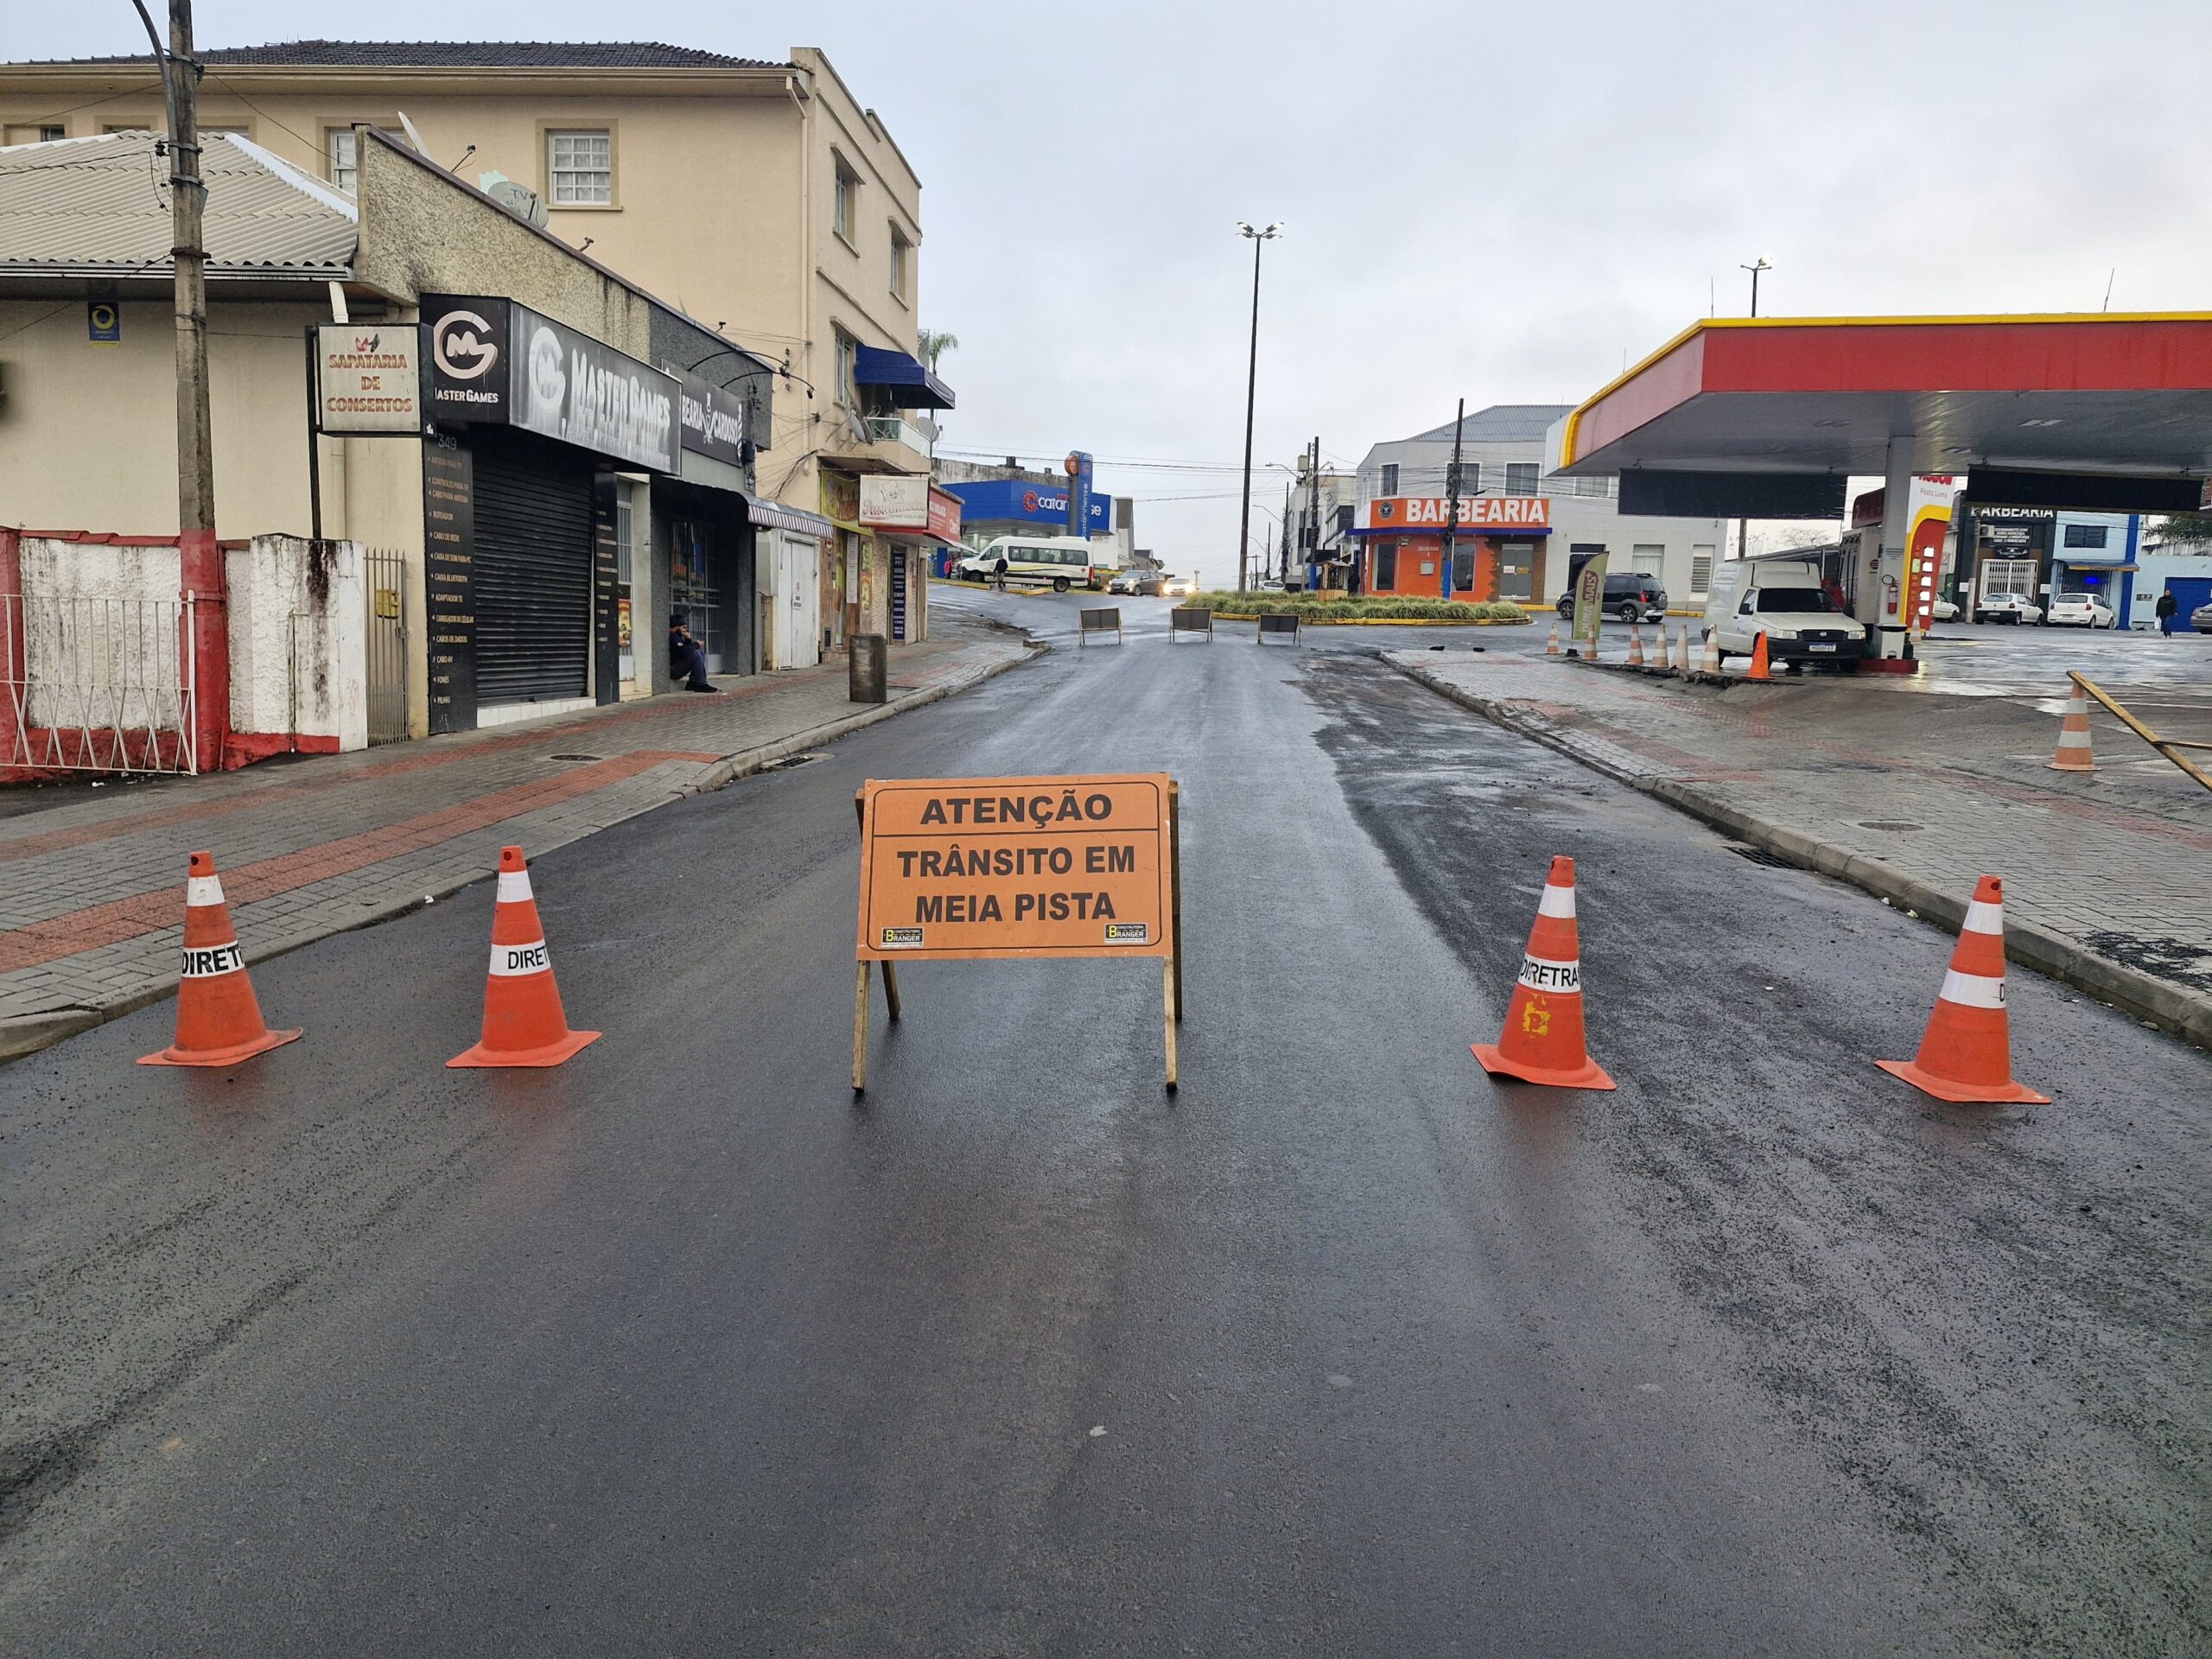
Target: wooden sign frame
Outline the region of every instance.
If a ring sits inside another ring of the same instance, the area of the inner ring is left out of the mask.
[[[888,1016],[893,1024],[902,1020],[902,1007],[894,956],[868,943],[870,893],[871,801],[883,789],[955,788],[995,798],[1002,791],[1057,797],[1100,785],[1119,785],[1157,782],[1165,785],[1165,813],[1159,827],[1167,915],[1165,938],[1142,947],[1058,945],[995,949],[932,949],[918,952],[943,959],[1031,958],[1156,955],[1162,963],[1165,1089],[1172,1095],[1179,1087],[1178,1025],[1184,1013],[1179,801],[1179,783],[1162,773],[1014,779],[869,780],[855,796],[855,816],[861,836],[861,932],[856,943],[852,1087],[855,1096],[865,1093],[871,1000],[869,988],[871,963],[880,967]]]

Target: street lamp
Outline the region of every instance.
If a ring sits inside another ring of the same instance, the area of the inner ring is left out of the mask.
[[[1238,234],[1255,242],[1252,317],[1248,375],[1248,403],[1243,467],[1243,509],[1238,553],[1238,592],[1245,591],[1249,530],[1254,416],[1256,380],[1256,346],[1262,246],[1266,240],[1276,238],[1285,227],[1281,220],[1257,230],[1246,222],[1237,221]]]
[[[1749,264],[1739,264],[1739,268],[1746,270],[1751,276],[1751,299],[1750,315],[1755,319],[1758,315],[1758,279],[1760,273],[1774,268],[1763,252],[1757,258],[1756,263]]]

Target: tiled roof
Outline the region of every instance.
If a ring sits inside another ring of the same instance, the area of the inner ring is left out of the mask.
[[[341,41],[311,40],[248,47],[204,48],[196,54],[208,65],[315,67],[563,68],[780,67],[784,65],[656,42],[592,42]],[[141,54],[63,60],[74,63],[152,66],[150,57]]]
[[[0,273],[67,270],[99,274],[163,274],[170,270],[173,233],[167,156],[156,155],[154,134],[137,131],[0,148]],[[347,196],[235,135],[209,135],[200,166],[207,192],[204,235],[212,276],[265,272],[315,277],[346,275],[357,245],[356,209]]]
[[[1552,404],[1520,405],[1510,404],[1490,406],[1466,415],[1463,435],[1467,442],[1497,442],[1539,441],[1545,438],[1551,424],[1571,411],[1574,405]],[[1449,419],[1440,426],[1415,435],[1410,441],[1452,441],[1456,423]]]

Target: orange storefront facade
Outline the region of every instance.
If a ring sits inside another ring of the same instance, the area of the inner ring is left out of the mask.
[[[1548,497],[1476,496],[1459,499],[1448,597],[1537,604],[1544,590],[1546,546],[1551,530]],[[1451,505],[1446,497],[1395,496],[1373,499],[1352,533],[1361,541],[1360,590],[1365,594],[1414,597],[1447,597],[1443,542]]]

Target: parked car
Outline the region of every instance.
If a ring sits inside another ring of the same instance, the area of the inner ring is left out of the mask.
[[[1124,572],[1115,575],[1108,581],[1106,590],[1109,594],[1134,594],[1139,591],[1135,584],[1140,579],[1136,573]]]
[[[2212,633],[2212,602],[2195,608],[2190,614],[2190,622],[2193,631],[2202,633]]]
[[[2023,622],[2039,623],[2043,618],[2043,609],[2024,595],[2013,594],[1984,594],[1973,608],[1972,620],[1977,623],[2003,621],[2017,625]]]
[[[2096,595],[2087,592],[2068,592],[2055,597],[2050,608],[2048,621],[2052,626],[2075,626],[2109,629],[2116,620],[2116,613]]]
[[[1826,589],[1821,567],[1818,560],[1770,557],[1726,562],[1714,569],[1705,610],[1719,659],[1752,653],[1760,633],[1767,637],[1769,662],[1800,671],[1806,664],[1849,665],[1853,671],[1868,650],[1866,628],[1840,609]]]
[[[1931,607],[1931,615],[1934,620],[1947,622],[1955,621],[1961,613],[1958,606],[1950,600],[1939,597],[1933,601]]]
[[[1607,575],[1600,608],[1605,615],[1625,622],[1637,622],[1665,616],[1669,596],[1656,577],[1632,573]],[[1571,620],[1573,607],[1573,587],[1560,598],[1556,610],[1562,620]]]

